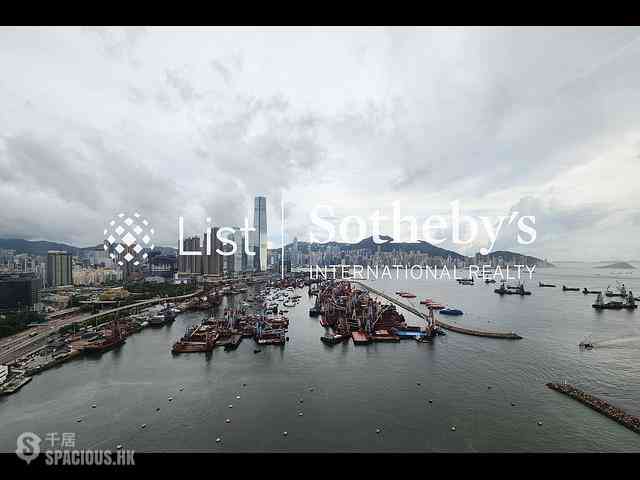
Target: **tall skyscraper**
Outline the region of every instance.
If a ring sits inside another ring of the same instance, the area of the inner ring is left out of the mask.
[[[72,255],[64,251],[49,251],[47,257],[47,266],[46,270],[47,282],[47,287],[53,287],[73,285]]]
[[[254,257],[254,267],[256,271],[267,271],[267,255],[268,251],[267,244],[267,224],[266,201],[266,197],[262,196],[255,196],[254,215],[255,241],[253,251],[256,253]]]

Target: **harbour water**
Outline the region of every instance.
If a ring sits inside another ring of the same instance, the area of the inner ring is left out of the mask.
[[[246,338],[234,352],[218,348],[209,356],[196,354],[171,355],[170,347],[183,333],[186,326],[202,320],[204,313],[183,313],[171,326],[145,330],[128,338],[126,344],[97,358],[80,358],[38,375],[17,394],[0,399],[0,451],[15,451],[17,435],[28,430],[44,437],[51,432],[76,434],[76,448],[114,448],[119,444],[137,451],[302,451],[473,452],[640,451],[640,435],[546,387],[545,382],[564,380],[633,414],[640,415],[640,311],[597,311],[591,307],[596,295],[562,291],[562,285],[601,290],[616,283],[612,272],[584,264],[539,270],[526,285],[532,296],[499,296],[492,292],[497,285],[460,285],[453,280],[374,280],[371,285],[390,294],[403,289],[415,293],[414,306],[425,296],[463,310],[464,316],[446,320],[485,330],[516,331],[523,340],[507,340],[473,337],[450,332],[430,343],[404,342],[355,346],[350,342],[331,347],[319,342],[323,331],[317,318],[308,317],[309,302],[306,289],[297,291],[303,296],[299,306],[289,309],[289,341],[285,347],[263,347],[255,354],[256,343]],[[640,295],[640,276],[636,273],[617,278]],[[590,334],[596,348],[580,351],[578,343]],[[538,281],[557,284],[556,288],[538,288]]]

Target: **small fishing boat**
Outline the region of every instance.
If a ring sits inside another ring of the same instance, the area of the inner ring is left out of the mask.
[[[562,287],[563,292],[564,291],[580,291],[580,289],[576,287],[566,287],[564,284]]]
[[[582,292],[584,293],[582,294],[597,294],[601,293],[600,291],[590,290],[589,290],[585,287]]]
[[[541,282],[539,282],[539,287],[546,287],[555,288],[556,286],[557,285],[551,284],[545,284]]]
[[[439,313],[445,315],[449,315],[456,316],[463,315],[463,313],[461,310],[453,308],[446,308],[439,310]]]

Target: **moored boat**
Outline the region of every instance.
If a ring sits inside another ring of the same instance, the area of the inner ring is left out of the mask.
[[[337,344],[349,339],[350,338],[348,335],[336,334],[328,334],[320,337],[321,341],[326,344],[333,345]]]

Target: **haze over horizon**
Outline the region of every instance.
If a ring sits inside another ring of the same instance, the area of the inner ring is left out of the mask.
[[[420,219],[449,212],[451,202],[458,200],[466,215],[536,215],[537,241],[526,246],[516,243],[513,230],[505,229],[492,250],[510,250],[554,261],[640,259],[640,195],[633,182],[640,174],[640,37],[636,28],[447,28],[425,29],[393,28],[276,29],[228,28],[21,28],[0,28],[0,61],[4,67],[0,83],[0,238],[45,239],[84,247],[100,243],[103,227],[116,213],[139,211],[151,221],[157,232],[156,245],[177,245],[177,216],[184,216],[186,234],[202,234],[207,216],[217,225],[241,226],[246,215],[252,223],[254,195],[267,195],[270,245],[280,246],[280,200],[284,192],[287,244],[295,237],[308,241],[309,212],[318,204],[333,206],[333,214],[325,217],[336,222],[352,214],[368,218],[376,209],[390,217],[393,202],[400,201],[402,213]],[[487,243],[484,237],[463,249],[448,237],[438,246],[471,256]],[[391,225],[383,223],[381,233],[393,236]]]

